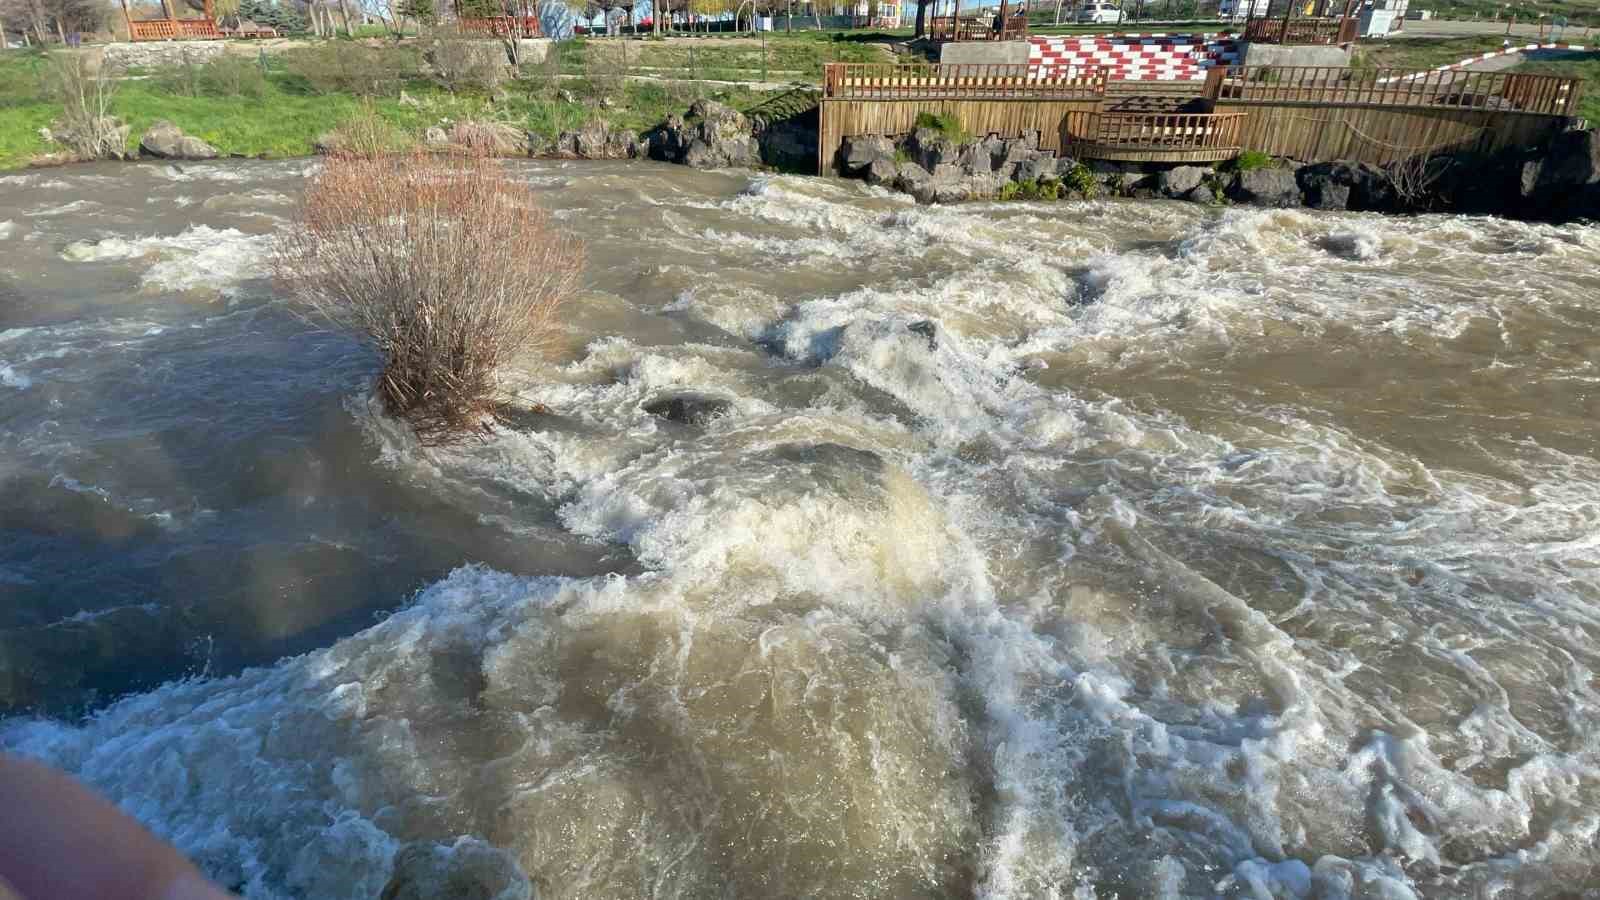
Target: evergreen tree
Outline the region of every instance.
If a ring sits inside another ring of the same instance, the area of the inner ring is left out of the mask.
[[[306,22],[290,5],[269,0],[239,0],[237,15],[242,19],[248,19],[260,25],[269,25],[281,33],[298,33],[306,31]]]
[[[437,11],[434,0],[402,0],[397,6],[396,11],[400,16],[412,19],[423,25],[434,25],[437,18]]]

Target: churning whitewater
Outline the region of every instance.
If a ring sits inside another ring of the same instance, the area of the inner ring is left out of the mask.
[[[373,360],[341,337],[310,331],[261,278],[272,235],[310,163],[70,169],[0,179],[0,598],[0,746],[73,771],[179,846],[217,881],[251,898],[378,896],[407,845],[426,844],[446,868],[497,873],[509,897],[1148,897],[1349,898],[1590,896],[1600,880],[1600,230],[1448,216],[1390,218],[1121,202],[924,207],[859,184],[621,164],[529,163],[521,170],[592,257],[552,358],[524,360],[511,385],[527,411],[479,443],[424,449],[368,402]],[[705,414],[672,422],[645,408],[674,397]]]

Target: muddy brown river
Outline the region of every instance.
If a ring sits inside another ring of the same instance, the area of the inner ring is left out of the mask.
[[[378,897],[406,845],[428,842],[444,867],[501,866],[513,897],[1457,898],[1600,897],[1600,229],[1441,215],[1409,218],[1115,202],[924,207],[859,184],[640,164],[526,163],[515,170],[589,247],[590,267],[551,358],[521,360],[509,387],[529,411],[481,442],[424,449],[369,403],[373,356],[294,317],[264,278],[266,253],[313,161],[79,167],[0,175],[0,745],[72,770],[184,850],[214,879],[250,898]],[[694,424],[663,420],[644,407],[685,396],[718,413]]]

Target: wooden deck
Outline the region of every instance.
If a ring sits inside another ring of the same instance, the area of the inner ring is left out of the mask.
[[[1452,106],[1488,109],[1498,112],[1564,116],[1576,114],[1582,81],[1565,77],[1498,71],[1492,72],[1455,70],[1353,69],[1338,67],[1289,67],[1253,66],[1230,68],[1214,87],[1216,99],[1243,104],[1300,104],[1310,106],[1331,104],[1388,107]]]
[[[1039,135],[1040,148],[1091,159],[1162,162],[1217,162],[1249,149],[1310,163],[1340,159],[1383,165],[1413,157],[1456,152],[1487,152],[1533,144],[1566,127],[1577,108],[1582,83],[1577,79],[1503,72],[1449,72],[1319,67],[1240,67],[1214,70],[1203,86],[1175,85],[1170,98],[1144,90],[1130,93],[1098,68],[1045,77],[1025,66],[893,66],[833,64],[826,67],[819,120],[819,171],[830,172],[845,137],[864,134],[899,135],[909,132],[921,112],[952,116],[972,135]]]
[[[1070,69],[1046,75],[1026,64],[932,64],[910,65],[882,64],[829,64],[824,71],[824,96],[838,99],[913,100],[960,99],[1073,99],[1096,98],[1104,95],[1107,82],[1105,70],[1097,66]]]
[[[1105,112],[1091,115],[1087,131],[1080,135],[1071,135],[1063,142],[1066,154],[1080,158],[1125,161],[1182,163],[1223,161],[1237,156],[1241,150],[1241,135],[1248,113],[1123,113]]]

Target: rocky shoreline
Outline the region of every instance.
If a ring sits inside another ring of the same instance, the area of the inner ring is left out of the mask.
[[[1393,213],[1450,211],[1549,221],[1600,217],[1600,130],[1570,130],[1544,145],[1494,157],[1438,156],[1388,168],[1342,160],[1306,164],[1249,153],[1217,166],[1075,160],[1039,148],[1036,135],[1002,140],[995,136],[957,140],[938,128],[922,127],[902,136],[873,135],[846,139],[838,160],[844,176],[912,195],[920,204],[1013,199],[1046,200],[1115,197],[1177,200],[1203,204]]]
[[[856,136],[845,140],[836,163],[845,177],[908,194],[922,204],[1007,200],[1081,200],[1108,197],[1175,200],[1211,206],[1231,205],[1391,213],[1454,212],[1551,222],[1600,218],[1600,129],[1566,130],[1544,144],[1491,157],[1437,156],[1387,168],[1342,160],[1307,164],[1249,153],[1219,165],[1121,163],[1060,157],[1038,146],[1037,134],[1014,138],[954,136],[948,127],[919,127],[906,134]],[[495,122],[464,122],[426,130],[421,146],[441,151],[463,149],[506,157],[606,160],[645,158],[697,168],[766,167],[795,172],[815,167],[816,116],[766,120],[702,98],[681,115],[672,115],[642,136],[595,121],[554,139]],[[140,155],[162,159],[215,159],[218,151],[163,121],[150,127],[140,140]],[[108,158],[131,158],[122,151],[128,126],[107,121]],[[331,134],[317,141],[318,153],[340,152],[340,137]]]

